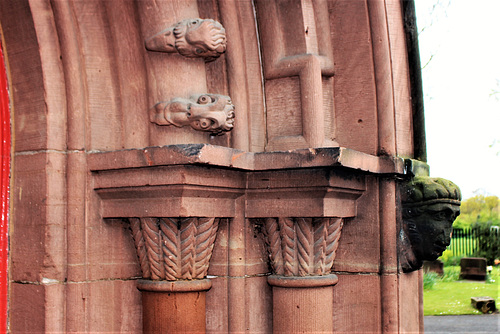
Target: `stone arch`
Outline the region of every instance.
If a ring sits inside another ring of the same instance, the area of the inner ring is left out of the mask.
[[[2,47],[6,60],[11,113],[12,141],[11,198],[12,203],[9,222],[9,317],[7,324],[9,331],[63,331],[62,314],[58,315],[42,305],[49,303],[64,310],[64,287],[55,289],[43,284],[44,279],[55,277],[51,274],[47,275],[50,267],[58,266],[57,254],[62,254],[66,246],[64,241],[65,205],[58,197],[63,195],[66,162],[63,153],[66,147],[66,124],[65,91],[60,64],[53,61],[59,49],[49,2],[5,1],[0,4],[0,22],[2,30]]]

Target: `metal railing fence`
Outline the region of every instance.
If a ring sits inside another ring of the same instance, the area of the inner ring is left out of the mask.
[[[454,256],[473,256],[477,249],[478,245],[477,238],[477,234],[476,230],[472,229],[459,229],[453,228],[453,232],[450,245],[447,249],[451,250]]]

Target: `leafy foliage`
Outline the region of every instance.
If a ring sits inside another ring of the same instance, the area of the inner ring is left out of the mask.
[[[460,278],[460,266],[447,266],[443,268],[444,273],[442,277],[440,278],[440,282],[451,282],[458,281]]]
[[[460,259],[463,257],[454,255],[452,250],[448,249],[446,250],[445,250],[439,259],[442,261],[445,268],[449,266],[456,266],[460,264]]]
[[[423,286],[424,290],[432,289],[438,279],[438,274],[434,272],[428,271],[429,272],[425,272],[423,278]]]
[[[455,221],[453,225],[454,228],[470,228],[475,223],[490,223],[496,226],[500,226],[500,199],[496,196],[489,196],[480,195],[473,197],[461,202],[461,214]]]

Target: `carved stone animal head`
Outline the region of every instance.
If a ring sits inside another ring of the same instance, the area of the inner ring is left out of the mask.
[[[226,49],[226,39],[225,30],[220,23],[211,19],[205,19],[203,20],[198,18],[196,19],[189,19],[181,21],[174,27],[174,34],[176,38],[175,46],[179,53],[186,57],[204,57],[206,61],[212,61],[218,58]]]
[[[452,225],[454,221],[460,213],[460,204],[461,196],[460,189],[453,182],[440,178],[420,177],[416,177],[403,186],[402,196],[404,231],[410,242],[411,250],[402,250],[407,254],[412,252],[413,263],[408,268],[402,267],[406,271],[412,271],[420,268],[424,260],[432,261],[437,259],[449,245],[451,241]]]
[[[202,57],[208,62],[217,59],[226,49],[226,36],[224,27],[217,21],[210,19],[204,19],[197,18],[193,19],[188,19],[181,21],[170,27],[158,33],[146,40],[146,48],[151,51],[156,51],[172,53],[177,52],[182,55],[189,58]]]
[[[173,125],[179,127],[190,125],[194,130],[210,132],[214,134],[219,134],[231,130],[234,125],[234,107],[231,100],[228,96],[213,94],[202,94],[192,96],[188,99],[180,98],[176,98],[168,102],[161,102],[155,105],[151,112],[150,117],[151,121],[159,125]]]

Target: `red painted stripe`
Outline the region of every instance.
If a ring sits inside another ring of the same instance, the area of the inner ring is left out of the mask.
[[[0,176],[0,245],[0,333],[5,333],[7,325],[8,289],[8,232],[9,210],[10,159],[11,149],[11,137],[10,120],[9,97],[5,64],[2,49],[0,44],[0,140],[0,169],[1,167]]]

